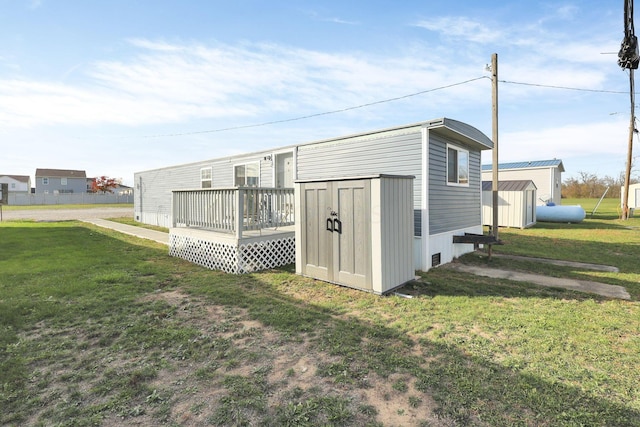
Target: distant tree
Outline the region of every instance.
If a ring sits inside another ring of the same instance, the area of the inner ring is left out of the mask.
[[[594,174],[580,171],[577,178],[573,177],[565,180],[562,185],[562,198],[599,198],[607,191],[606,198],[620,198],[621,192],[621,187],[625,184],[624,171],[616,178],[606,176],[603,178],[599,178]],[[638,182],[638,179],[632,177],[630,183],[633,184]]]
[[[106,176],[101,176],[94,179],[91,186],[91,193],[113,193],[113,189],[121,183],[119,179],[110,178]]]

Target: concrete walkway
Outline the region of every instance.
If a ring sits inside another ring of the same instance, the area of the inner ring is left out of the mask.
[[[445,267],[458,271],[475,275],[499,279],[505,279],[515,281],[526,282],[548,287],[556,287],[571,290],[596,294],[607,297],[630,300],[630,295],[623,286],[605,284],[591,281],[551,277],[542,275],[512,271],[457,263],[449,263]]]
[[[85,219],[81,221],[93,224],[97,226],[117,231],[126,234],[150,240],[167,245],[169,244],[169,234],[167,233],[148,229],[141,227],[123,224],[109,220],[94,218],[96,219]]]

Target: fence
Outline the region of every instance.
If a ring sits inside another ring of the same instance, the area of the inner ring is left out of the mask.
[[[8,205],[26,206],[33,205],[53,205],[76,204],[121,204],[134,202],[134,194],[125,195],[111,194],[87,193],[46,194],[9,193],[8,201]]]

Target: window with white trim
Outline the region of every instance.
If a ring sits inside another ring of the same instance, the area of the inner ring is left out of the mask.
[[[42,181],[43,185],[48,185],[49,183],[49,179],[48,177],[44,177],[43,179],[42,177]]]
[[[67,179],[66,177],[62,177],[61,180],[61,184],[62,186],[66,186],[67,184]]]
[[[234,169],[234,186],[259,187],[259,163],[255,163],[251,163],[240,165],[236,165]]]
[[[212,168],[210,167],[208,168],[202,168],[200,171],[201,188],[212,188]]]
[[[469,186],[469,152],[454,146],[448,145],[447,148],[447,185],[456,185]]]

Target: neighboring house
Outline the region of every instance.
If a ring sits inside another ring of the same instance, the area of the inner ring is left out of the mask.
[[[514,180],[512,181],[499,181],[498,188],[498,227],[504,227],[527,228],[536,224],[536,187],[532,180]],[[483,194],[482,198],[483,210],[483,225],[493,226],[493,194],[491,181],[483,181],[482,186]]]
[[[4,183],[8,184],[8,192],[16,194],[17,193],[30,194],[31,190],[31,181],[30,176],[14,175],[0,175],[0,183]]]
[[[35,190],[36,194],[58,194],[83,193],[87,192],[87,185],[86,172],[81,170],[42,169],[36,169],[35,179],[36,181]]]
[[[195,205],[186,196],[208,193],[200,189],[228,187],[262,187],[292,189],[294,181],[378,174],[411,175],[415,177],[413,185],[414,201],[414,264],[416,269],[425,271],[474,250],[471,243],[453,243],[453,236],[461,236],[467,233],[482,234],[481,171],[481,151],[491,149],[493,142],[479,130],[467,124],[446,117],[413,124],[246,154],[208,160],[135,173],[134,215],[136,220],[144,223],[170,227],[182,224],[189,210],[200,209],[202,214],[197,220],[203,224],[219,212],[231,212],[219,216],[221,221],[238,211],[226,210],[212,197]],[[200,258],[197,262],[209,266],[202,258],[213,257],[230,251],[214,246],[204,248],[201,233],[197,236],[176,236],[170,240],[190,250]],[[173,195],[185,195],[186,203],[174,198],[172,211],[172,190],[184,190]],[[278,210],[277,214],[287,216],[287,208]],[[245,217],[248,209],[245,197]],[[242,219],[235,223],[242,225]]]
[[[544,205],[551,202],[557,205],[561,205],[561,190],[562,180],[561,175],[565,170],[562,161],[558,159],[551,160],[531,161],[504,163],[498,163],[498,181],[529,180],[533,181],[537,189],[537,205]],[[492,164],[482,165],[482,181],[492,181]]]

